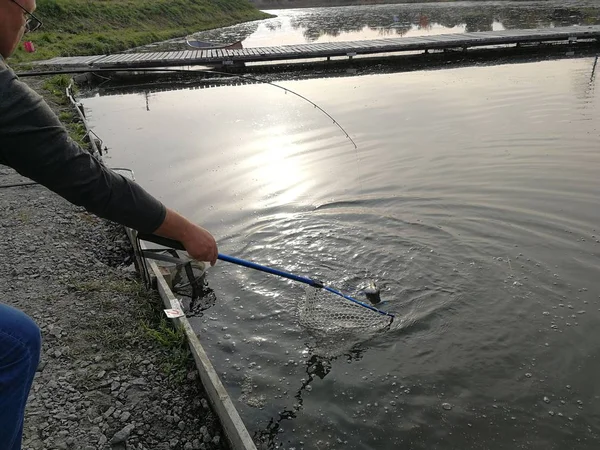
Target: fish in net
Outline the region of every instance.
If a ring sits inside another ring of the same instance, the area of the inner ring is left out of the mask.
[[[359,332],[370,333],[389,328],[394,317],[362,303],[351,301],[345,297],[337,295],[325,289],[306,286],[304,299],[298,307],[298,320],[300,325],[312,332],[326,336]]]
[[[239,258],[219,253],[218,259],[306,284],[307,288],[305,298],[299,309],[299,320],[301,325],[311,330],[328,334],[352,331],[376,331],[391,326],[394,316],[346,295],[330,287],[326,286],[320,281],[265,266]],[[138,238],[176,249],[186,250],[181,242],[155,235],[139,233]],[[375,304],[380,303],[379,292],[374,283],[369,290],[365,290],[365,294],[370,301]]]

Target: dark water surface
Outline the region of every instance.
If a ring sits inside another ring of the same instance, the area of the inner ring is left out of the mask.
[[[592,72],[594,57],[568,60],[281,82],[327,109],[347,130],[360,147],[356,150],[333,123],[306,102],[267,85],[255,85],[88,98],[83,100],[93,127],[110,148],[108,165],[134,168],[137,180],[155,195],[215,233],[220,251],[303,275],[315,276],[356,296],[362,281],[373,277],[382,285],[385,308],[399,317],[388,332],[324,344],[299,327],[295,311],[305,292],[302,285],[221,262],[206,275],[217,302],[200,317],[191,319],[252,435],[269,446],[290,449],[597,449],[600,445],[600,208],[600,130],[600,98]]]
[[[595,0],[550,0],[533,2],[514,1],[419,3],[336,7],[266,10],[277,17],[257,22],[251,22],[220,29],[201,32],[193,35],[201,40],[227,43],[242,40],[244,48],[293,44],[375,39],[390,37],[432,35],[446,33],[456,33],[510,29],[523,29],[600,24],[600,3]]]

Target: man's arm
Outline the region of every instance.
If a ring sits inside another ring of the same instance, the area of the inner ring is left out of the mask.
[[[142,231],[152,232],[160,226],[166,215],[166,208],[138,185],[106,168],[73,141],[54,113],[39,95],[17,79],[13,72],[0,62],[0,163],[10,166],[23,175],[45,186],[75,204],[79,205],[100,216]]]
[[[103,166],[87,152],[83,150],[69,137],[67,132],[56,116],[42,98],[23,83],[0,61],[0,163],[10,166],[23,175],[47,187],[72,203],[82,206],[94,214],[143,232],[156,233],[182,242],[192,257],[205,261],[215,262],[217,251],[214,239],[209,233],[173,211],[166,208],[137,184]]]

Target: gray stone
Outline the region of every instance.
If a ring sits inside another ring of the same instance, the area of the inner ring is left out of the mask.
[[[131,433],[135,427],[135,425],[133,424],[129,424],[115,434],[111,440],[110,443],[112,445],[124,442],[126,441]]]
[[[103,416],[106,418],[107,418],[113,414],[115,410],[114,406],[111,406],[108,410],[104,412]]]
[[[140,377],[133,380],[131,382],[132,385],[137,386],[147,385],[148,384],[146,380],[145,379]]]

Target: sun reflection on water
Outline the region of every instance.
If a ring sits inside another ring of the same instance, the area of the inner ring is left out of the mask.
[[[248,161],[248,168],[252,171],[251,179],[257,183],[257,188],[262,195],[266,207],[275,207],[296,202],[309,191],[313,183],[305,165],[301,164],[299,156],[302,152],[302,145],[294,141],[293,134],[288,133],[285,125],[271,126],[264,130],[261,137],[251,145],[258,147]]]

